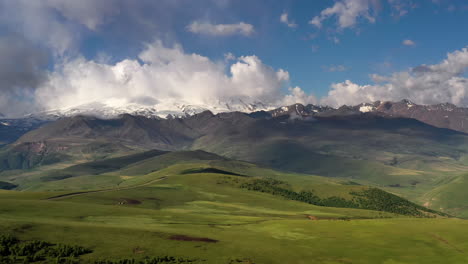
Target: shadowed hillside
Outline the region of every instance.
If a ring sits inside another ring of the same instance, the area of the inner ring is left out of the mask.
[[[125,115],[117,119],[106,120],[81,116],[61,119],[26,134],[13,144],[0,151],[1,168],[5,170],[33,168],[38,165],[60,164],[64,162],[75,163],[125,155],[151,149],[177,150],[200,149],[226,157],[250,162],[280,170],[334,177],[341,177],[391,190],[422,204],[426,203],[424,194],[437,186],[440,181],[456,176],[458,172],[468,169],[468,136],[452,130],[434,127],[413,119],[378,116],[372,113],[344,115],[318,116],[311,118],[299,118],[295,115],[261,116],[253,117],[243,113],[236,112],[213,115],[210,111],[184,118],[166,119],[155,119]],[[136,167],[128,166],[122,170],[126,174],[150,173],[154,168],[149,160]],[[44,179],[71,178],[75,173],[64,171],[59,174],[44,175]],[[170,155],[153,158],[157,164],[172,163]],[[190,155],[182,158],[188,161],[192,159]]]

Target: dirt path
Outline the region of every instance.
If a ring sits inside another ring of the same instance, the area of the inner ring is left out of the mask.
[[[44,199],[47,200],[57,200],[59,199],[73,197],[87,194],[96,193],[108,192],[113,191],[117,191],[133,189],[150,185],[156,182],[161,181],[167,179],[167,175],[163,177],[159,178],[142,184],[125,187],[114,188],[110,189],[105,189],[92,191],[88,191],[74,192],[55,196]]]
[[[436,234],[431,234],[432,237],[441,242],[447,245],[460,253],[464,253],[464,251],[463,251],[443,238]]]

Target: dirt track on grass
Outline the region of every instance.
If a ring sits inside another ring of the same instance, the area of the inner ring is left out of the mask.
[[[432,237],[441,242],[451,247],[455,250],[460,253],[464,253],[464,251],[463,251],[454,245],[449,242],[445,239],[436,234],[431,234]]]
[[[161,181],[168,178],[165,176],[160,178],[159,178],[142,184],[125,187],[116,188],[99,190],[91,191],[87,191],[75,192],[59,195],[46,198],[45,200],[58,200],[64,198],[68,198],[83,195],[94,193],[100,193],[104,192],[117,191],[133,189],[150,185],[156,182]]]

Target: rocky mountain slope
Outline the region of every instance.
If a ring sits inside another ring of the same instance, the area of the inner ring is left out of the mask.
[[[184,118],[199,114],[205,111],[209,111],[215,114],[233,112],[239,112],[248,113],[251,118],[273,118],[287,115],[292,119],[311,119],[315,117],[346,116],[370,113],[387,117],[395,117],[412,118],[431,125],[442,128],[447,128],[462,132],[468,133],[468,108],[458,107],[449,103],[433,105],[419,105],[405,99],[399,102],[383,102],[365,103],[353,106],[342,106],[338,108],[334,108],[327,106],[297,104],[275,108],[258,102],[254,104],[250,103],[245,103],[241,100],[234,100],[230,102],[221,102],[211,105],[193,105],[180,102],[167,102],[156,105],[144,105],[135,103],[119,104],[106,102],[94,103],[63,109],[59,109],[36,113],[21,118],[9,119],[0,115],[0,142],[9,143],[28,131],[36,128],[45,123],[69,117],[82,116],[91,116],[103,119],[114,119],[126,114],[134,116],[140,116],[152,119]],[[11,135],[5,137],[7,133]]]
[[[354,106],[343,106],[339,108],[322,107],[313,105],[303,105],[299,104],[275,109],[268,112],[272,117],[277,117],[283,115],[297,116],[303,118],[321,116],[332,116],[355,115],[366,113],[371,113],[387,117],[395,117],[412,118],[431,125],[442,128],[447,128],[466,133],[468,133],[468,108],[459,107],[448,103],[432,105],[419,105],[407,100],[403,100],[398,102],[385,102],[377,101],[373,103],[365,103]]]
[[[48,121],[40,119],[32,118],[10,119],[0,119],[0,146],[6,144],[10,143],[16,140],[21,136],[29,131],[33,130],[48,122]]]

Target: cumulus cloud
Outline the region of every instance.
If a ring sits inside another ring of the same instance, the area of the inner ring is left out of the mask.
[[[281,14],[280,18],[280,22],[284,23],[285,24],[289,27],[292,28],[296,28],[298,25],[293,21],[289,19],[289,17],[288,13],[285,13]]]
[[[337,20],[337,29],[341,30],[355,27],[360,21],[365,20],[371,23],[375,23],[377,14],[382,5],[386,3],[391,11],[391,16],[398,18],[407,15],[411,9],[414,9],[418,6],[411,0],[389,0],[385,1],[379,0],[338,0],[331,6],[321,11],[319,15],[313,17],[308,23],[318,28],[322,28],[324,21],[334,18]]]
[[[150,44],[139,54],[138,59],[128,59],[112,64],[100,63],[80,58],[63,63],[57,71],[50,73],[48,81],[36,91],[36,101],[46,109],[64,108],[96,102],[116,103],[123,104],[135,102],[144,98],[146,102],[153,103],[160,106],[165,103],[170,103],[202,105],[220,107],[233,102],[242,102],[247,104],[261,102],[266,105],[277,106],[287,102],[299,101],[306,103],[316,99],[307,95],[298,87],[291,89],[289,95],[285,95],[284,89],[287,85],[289,80],[289,73],[281,69],[276,70],[265,64],[256,56],[242,56],[238,58],[230,57],[234,61],[215,62],[204,56],[186,53],[180,45],[169,47],[165,46],[160,40]]]
[[[241,35],[248,36],[252,35],[255,31],[253,25],[242,22],[235,24],[214,24],[207,22],[194,21],[189,25],[187,26],[187,30],[193,33],[198,34],[214,36],[222,36]]]
[[[323,21],[335,16],[337,19],[337,25],[339,29],[344,29],[354,27],[358,23],[358,19],[362,17],[372,23],[376,22],[375,21],[375,17],[370,11],[377,6],[379,1],[377,0],[340,0],[335,2],[333,6],[325,9],[321,11],[320,15],[314,17],[308,22],[316,27],[321,29]]]
[[[412,40],[408,39],[407,39],[405,39],[402,43],[403,45],[408,46],[413,46],[417,44]]]
[[[462,106],[468,106],[468,79],[463,76],[468,67],[468,49],[465,48],[448,54],[446,59],[439,64],[429,65],[423,65],[413,68],[408,71],[395,73],[389,76],[373,75],[371,76],[375,84],[361,85],[354,83],[349,80],[342,83],[338,83],[332,84],[331,89],[326,97],[322,99],[322,103],[334,106],[339,106],[345,104],[358,104],[364,102],[372,102],[378,100],[395,100],[409,99],[417,103],[424,104],[434,104],[442,102],[448,102]]]
[[[314,95],[308,94],[301,89],[301,88],[297,86],[293,88],[291,87],[287,90],[289,90],[290,94],[286,95],[282,101],[282,105],[291,105],[296,103],[305,104],[303,105],[310,104],[317,104],[318,102],[317,98]]]

